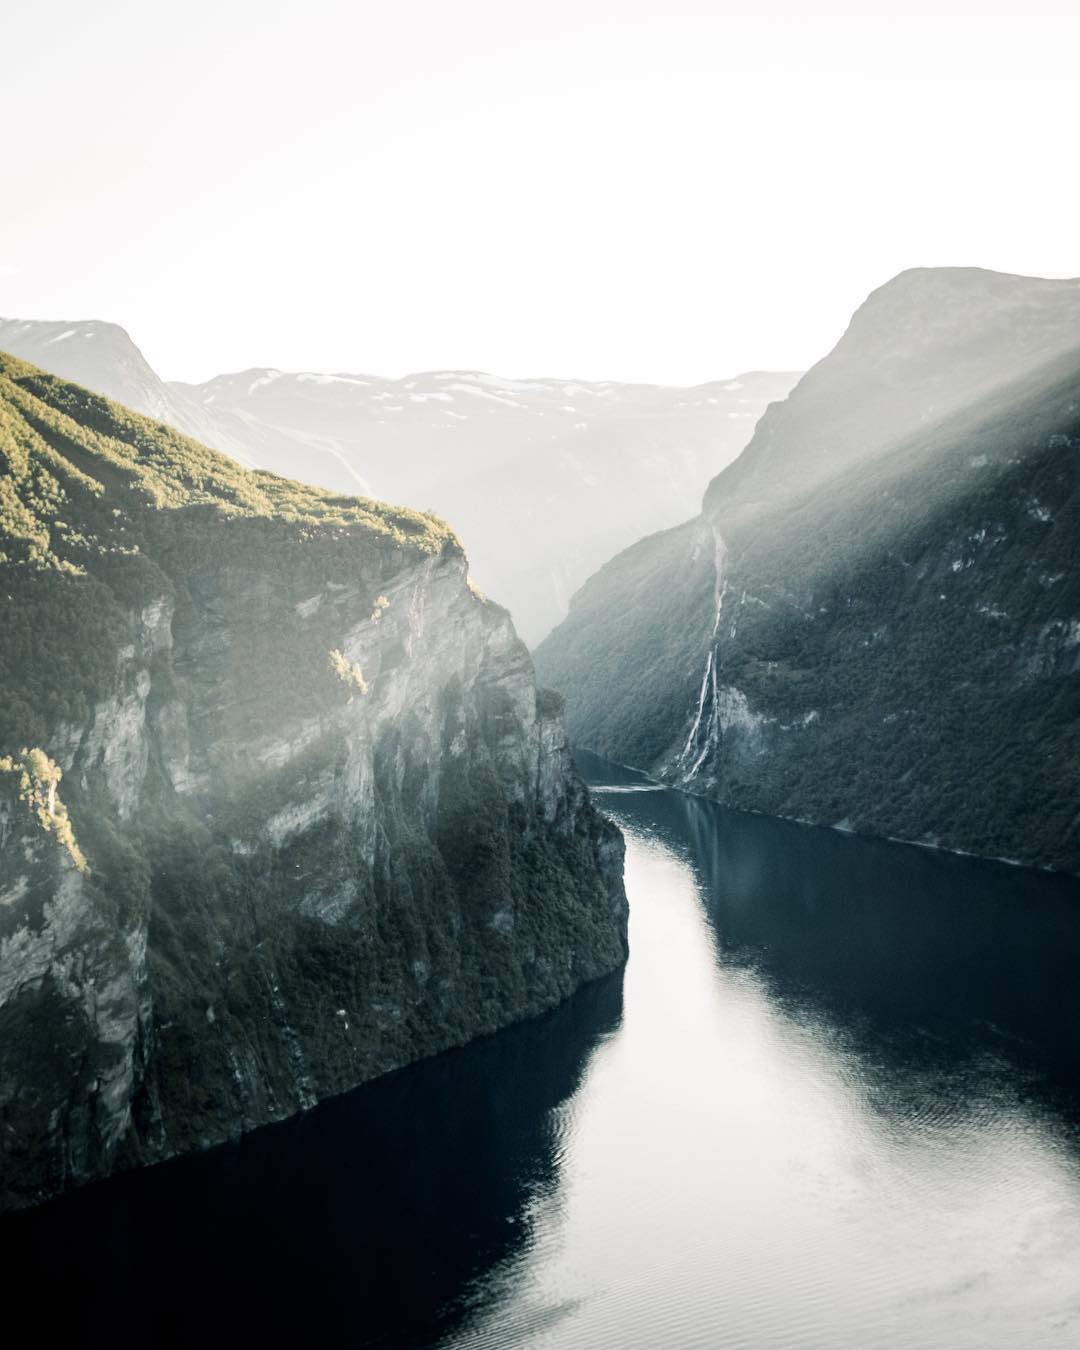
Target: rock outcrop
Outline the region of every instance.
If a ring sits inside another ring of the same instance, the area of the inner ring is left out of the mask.
[[[506,612],[474,591],[457,538],[436,519],[249,473],[179,435],[11,358],[0,355],[0,1206],[30,1203],[82,1180],[213,1144],[418,1058],[542,1011],[626,957],[620,835],[592,807],[567,753],[557,698],[537,692],[531,661]]]

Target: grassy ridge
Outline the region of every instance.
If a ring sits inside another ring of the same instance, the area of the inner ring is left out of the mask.
[[[113,681],[118,651],[131,640],[131,615],[156,598],[175,596],[177,581],[201,569],[256,567],[271,553],[284,574],[320,566],[327,575],[354,576],[367,564],[394,571],[413,560],[461,550],[453,530],[434,516],[361,498],[347,497],[243,467],[175,431],[0,352],[0,755],[44,743],[60,721],[82,722]]]
[[[149,508],[171,510],[201,506],[225,516],[276,518],[299,526],[337,529],[384,537],[409,550],[430,554],[458,544],[451,528],[431,515],[360,498],[346,497],[262,472],[254,472],[168,428],[0,351],[0,562],[22,562],[77,574],[85,571],[87,551],[132,550],[137,540],[118,537],[130,533],[127,511]]]

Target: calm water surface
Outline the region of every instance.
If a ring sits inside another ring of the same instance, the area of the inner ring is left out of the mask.
[[[124,1177],[0,1225],[0,1255],[10,1307],[21,1300],[84,1344],[391,1346],[585,1348],[675,1347],[1074,1350],[1080,1334],[1080,884],[1049,876],[732,813],[583,756],[599,802],[627,833],[632,956],[625,972],[588,988],[552,1015],[389,1077],[216,1153]]]

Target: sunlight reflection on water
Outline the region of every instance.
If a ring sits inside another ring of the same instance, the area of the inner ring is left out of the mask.
[[[1073,1350],[1080,1342],[1080,883],[737,813],[647,783],[631,771],[593,763],[608,784],[596,797],[627,832],[632,955],[626,969],[585,987],[551,1012],[393,1073],[222,1148],[118,1177],[0,1222],[0,1269],[26,1306],[48,1309],[53,1339],[82,1345],[188,1347],[202,1344],[519,1350]]]
[[[527,1237],[474,1291],[476,1313],[446,1344],[456,1347],[930,1347],[1064,1347],[1080,1343],[1080,1178],[1074,1129],[1035,1095],[993,1025],[982,1042],[955,1049],[952,1025],[883,1020],[859,1006],[831,1007],[769,954],[802,937],[783,906],[746,941],[726,941],[724,922],[709,910],[741,868],[755,875],[762,859],[734,857],[712,872],[700,833],[671,827],[683,815],[710,809],[677,801],[658,822],[653,785],[628,783],[593,790],[627,836],[627,887],[631,902],[631,948],[622,1025],[594,1051],[578,1090],[549,1117],[559,1176],[551,1191],[529,1207]],[[736,915],[748,912],[737,896],[727,896]],[[902,1006],[918,1017],[918,996]]]

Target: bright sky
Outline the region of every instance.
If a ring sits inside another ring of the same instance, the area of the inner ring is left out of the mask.
[[[123,324],[166,378],[196,379],[252,365],[401,374],[410,370],[469,366],[503,373],[691,383],[751,368],[802,368],[826,351],[867,291],[908,265],[967,264],[1048,276],[1080,275],[1080,177],[1077,173],[1080,6],[1073,0],[747,0],[740,5],[672,0],[213,0],[40,0],[5,7],[1,91],[6,127],[0,195],[0,315],[37,318],[106,318]]]

